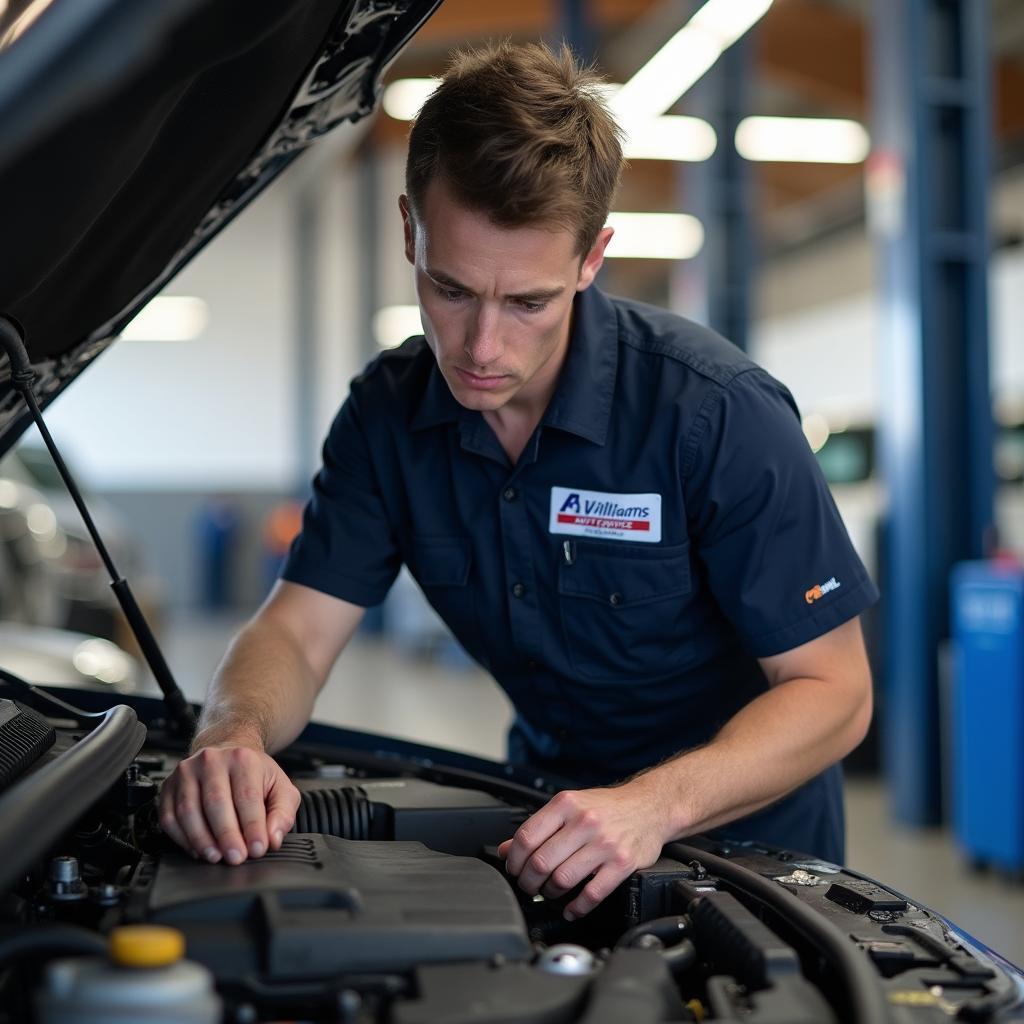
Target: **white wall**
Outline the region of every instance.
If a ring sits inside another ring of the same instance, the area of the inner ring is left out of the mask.
[[[309,464],[318,462],[320,441],[363,361],[366,342],[360,337],[359,246],[356,211],[360,200],[358,179],[345,156],[364,129],[349,125],[302,157],[192,261],[162,294],[200,296],[208,305],[210,319],[202,336],[191,342],[115,342],[51,408],[48,417],[51,428],[90,487],[101,490],[286,491],[304,482]],[[317,306],[314,316],[313,419],[317,449],[301,458],[296,434],[297,208],[300,193],[311,195],[317,211]]]
[[[878,379],[882,321],[877,293],[864,291],[767,318],[753,326],[751,355],[791,389],[803,413],[816,412],[862,422],[876,418],[880,391]],[[1002,403],[1024,403],[1024,248],[997,250],[990,264],[990,377],[995,398]],[[850,238],[850,249],[860,246],[860,239]],[[815,301],[811,290],[807,301]]]
[[[292,241],[289,188],[280,181],[259,198],[170,284],[164,294],[197,295],[209,305],[209,321],[201,338],[186,342],[116,342],[53,405],[48,419],[59,443],[65,444],[84,478],[92,487],[109,489],[278,487],[290,484],[293,438]]]

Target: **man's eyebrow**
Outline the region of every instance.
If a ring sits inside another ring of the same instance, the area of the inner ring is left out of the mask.
[[[425,267],[425,272],[435,283],[472,294],[472,290],[460,282],[441,271],[433,269],[429,267]]]
[[[538,289],[522,293],[513,294],[507,297],[521,301],[532,301],[536,302],[549,300],[559,295],[565,290],[564,286],[559,286],[547,289]]]
[[[505,296],[509,298],[520,301],[545,301],[553,298],[565,291],[564,286],[556,286],[548,289],[541,288]],[[435,283],[473,295],[472,289],[443,272],[429,267],[425,267],[425,272]]]

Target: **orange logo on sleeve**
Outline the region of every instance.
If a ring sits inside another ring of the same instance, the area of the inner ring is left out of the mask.
[[[837,581],[835,577],[832,577],[824,583],[815,586],[804,593],[806,603],[810,605],[819,600],[828,593],[839,588],[842,585]]]

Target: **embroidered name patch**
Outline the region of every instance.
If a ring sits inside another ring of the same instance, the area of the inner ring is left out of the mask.
[[[661,494],[617,494],[552,486],[549,529],[551,533],[567,534],[656,544],[661,541]]]

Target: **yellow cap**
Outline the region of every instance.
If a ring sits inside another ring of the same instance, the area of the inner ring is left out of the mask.
[[[182,959],[185,951],[184,935],[176,929],[162,926],[133,925],[113,928],[108,937],[109,954],[114,963],[125,967],[152,968],[170,965]]]

